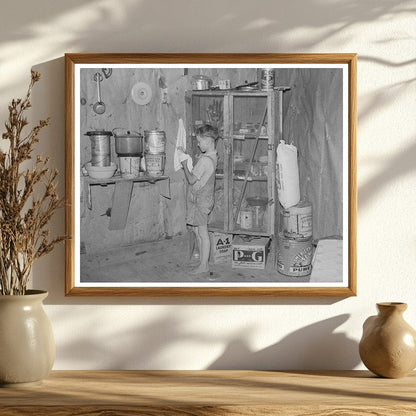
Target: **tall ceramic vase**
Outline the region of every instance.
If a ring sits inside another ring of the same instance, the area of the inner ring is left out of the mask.
[[[55,358],[55,346],[51,324],[43,308],[43,300],[47,297],[48,293],[44,291],[28,290],[25,295],[10,295],[0,296],[0,386],[9,387],[39,384],[49,373],[52,368]]]
[[[407,304],[403,303],[377,303],[378,315],[369,317],[364,323],[363,328],[363,334],[359,346],[360,357],[367,368],[377,375],[390,378],[400,378],[405,376],[411,372],[416,366],[416,331],[403,319],[403,313],[407,308]]]

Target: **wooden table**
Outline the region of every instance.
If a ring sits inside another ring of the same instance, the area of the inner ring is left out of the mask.
[[[378,378],[365,371],[148,371],[54,371],[40,386],[27,388],[0,389],[0,415],[52,415],[56,416],[67,415],[98,415],[102,416],[129,415],[163,416],[172,415],[248,415],[252,416],[275,415],[294,416],[329,415],[355,416],[370,415],[416,415],[416,372],[403,379],[388,379]]]

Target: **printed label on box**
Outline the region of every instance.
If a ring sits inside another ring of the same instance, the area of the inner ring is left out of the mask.
[[[212,241],[211,239],[212,247],[212,256],[215,264],[222,263],[227,263],[231,261],[232,235],[228,234],[214,232],[212,235]]]
[[[266,261],[266,249],[268,241],[267,239],[262,239],[258,244],[248,243],[244,243],[239,240],[241,239],[236,239],[235,243],[233,243],[233,247],[232,268],[239,268],[264,269]]]

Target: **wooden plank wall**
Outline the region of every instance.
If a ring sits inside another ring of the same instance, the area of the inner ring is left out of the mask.
[[[299,162],[301,197],[309,200],[313,207],[313,235],[314,239],[330,236],[343,234],[343,218],[342,213],[343,195],[342,168],[343,164],[342,155],[342,73],[340,69],[278,69],[277,74],[277,84],[291,86],[291,91],[284,94],[284,136],[285,140],[296,145],[299,152]]]

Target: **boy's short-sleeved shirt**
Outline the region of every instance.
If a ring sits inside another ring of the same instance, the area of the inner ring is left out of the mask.
[[[192,173],[198,180],[194,185],[194,190],[201,189],[207,182],[210,177],[214,172],[216,168],[217,162],[217,154],[216,150],[211,152],[207,152],[201,155],[198,161],[194,167]]]

